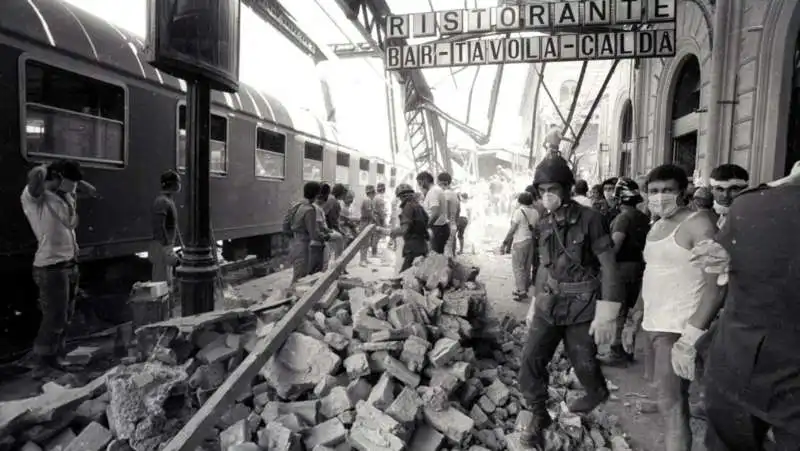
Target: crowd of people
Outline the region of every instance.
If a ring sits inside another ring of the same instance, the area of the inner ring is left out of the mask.
[[[549,397],[547,364],[561,341],[586,394],[568,405],[572,412],[587,413],[610,398],[601,366],[626,366],[636,357],[643,357],[646,377],[656,387],[658,411],[663,418],[666,451],[690,451],[693,442],[690,424],[689,385],[693,380],[702,384],[704,398],[698,407],[709,423],[705,440],[709,450],[762,450],[770,430],[775,449],[800,450],[800,362],[791,346],[800,339],[800,327],[795,326],[800,304],[792,285],[800,274],[797,227],[800,222],[797,183],[800,171],[771,184],[750,189],[748,172],[736,164],[724,164],[713,170],[708,186],[694,187],[683,169],[670,163],[655,168],[638,182],[630,178],[610,178],[592,187],[575,177],[564,159],[552,154],[537,167],[532,184],[519,194],[502,248],[511,254],[515,284],[514,300],[530,301],[529,328],[519,380],[532,419],[521,431],[525,446],[542,446],[543,430],[552,422],[545,405]],[[609,349],[598,355],[600,344]]]

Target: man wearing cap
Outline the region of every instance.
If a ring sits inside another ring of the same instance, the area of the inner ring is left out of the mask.
[[[597,358],[597,344],[609,344],[615,336],[620,305],[619,282],[613,244],[607,224],[599,212],[578,204],[571,199],[570,192],[575,180],[567,162],[561,156],[551,155],[537,166],[533,183],[541,196],[543,205],[547,212],[537,225],[539,231],[540,265],[536,280],[535,310],[523,352],[519,383],[528,408],[533,414],[530,423],[521,426],[520,439],[525,447],[541,446],[543,431],[553,422],[546,409],[549,377],[547,367],[559,343],[563,340],[566,352],[578,378],[587,394],[569,404],[570,411],[577,413],[587,413],[608,399],[609,392]]]
[[[178,217],[174,197],[181,189],[181,182],[179,174],[173,170],[168,170],[162,174],[160,180],[161,192],[154,201],[152,209],[153,215],[152,231],[153,237],[148,253],[148,257],[152,265],[151,281],[166,281],[171,287],[173,280],[173,268],[177,263],[177,258],[174,251],[178,236]]]
[[[33,277],[39,289],[39,306],[42,318],[33,349],[34,359],[34,377],[41,377],[51,371],[61,369],[58,359],[64,350],[65,332],[72,318],[78,287],[78,267],[77,260],[79,251],[75,231],[78,224],[76,193],[81,192],[97,198],[97,190],[84,180],[79,164],[71,160],[59,160],[46,165],[39,165],[28,173],[28,182],[20,197],[22,208],[36,237],[38,245],[33,264]]]
[[[396,195],[400,202],[399,225],[390,231],[392,237],[402,238],[402,254],[403,262],[399,272],[404,271],[412,266],[414,259],[428,254],[428,216],[424,209],[417,200],[413,189],[410,185],[403,183],[396,188]]]
[[[431,250],[436,253],[443,254],[450,235],[450,228],[446,210],[447,204],[445,194],[441,187],[434,183],[433,175],[427,171],[423,171],[417,175],[416,180],[424,196],[423,205],[429,218],[429,226],[431,230]]]

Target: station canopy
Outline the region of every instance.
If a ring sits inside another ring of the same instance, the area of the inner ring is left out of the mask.
[[[346,58],[330,61],[331,47],[336,44],[349,44],[355,46],[367,46],[366,42],[354,23],[348,19],[334,0],[280,0],[285,9],[293,16],[304,31],[320,46],[325,46],[329,60],[320,64],[320,70],[340,94],[335,96],[334,105],[339,110],[351,104],[343,99],[341,85],[361,86],[362,90],[376,83],[383,90],[384,67],[379,58]],[[500,66],[470,66],[453,68],[426,68],[421,71],[432,90],[436,106],[457,120],[484,134],[489,130],[488,114],[493,84]],[[527,64],[513,64],[504,66],[494,122],[489,146],[509,148],[522,147],[525,137],[529,133],[523,125],[520,111],[524,86],[529,68]],[[497,6],[502,0],[386,0],[393,14],[401,14],[454,9],[471,9]],[[451,126],[447,129],[449,145],[465,149],[479,147],[469,136]],[[379,106],[377,102],[368,109],[373,112],[386,110],[385,104]],[[385,95],[380,95],[380,101],[385,103]],[[381,113],[381,117],[388,124],[388,118]],[[379,123],[371,126],[383,130]],[[412,44],[421,40],[409,39]]]

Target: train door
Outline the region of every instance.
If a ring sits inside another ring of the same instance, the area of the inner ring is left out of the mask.
[[[797,35],[794,56],[793,75],[791,93],[791,100],[790,113],[788,125],[788,131],[786,155],[784,166],[784,175],[788,174],[795,162],[800,161],[800,34]]]
[[[692,55],[685,58],[676,79],[676,86],[674,87],[671,112],[671,150],[668,161],[681,167],[692,177],[697,165],[697,150],[699,126],[699,117],[697,111],[700,103],[701,76],[699,63],[696,57]]]

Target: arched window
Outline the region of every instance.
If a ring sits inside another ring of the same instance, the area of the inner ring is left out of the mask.
[[[632,173],[632,160],[633,138],[633,110],[631,100],[626,100],[622,110],[620,125],[620,139],[621,143],[620,154],[620,163],[619,170],[620,176],[630,176]]]
[[[676,76],[671,105],[672,135],[671,162],[683,168],[691,178],[694,173],[696,166],[699,120],[697,111],[700,105],[701,81],[701,75],[699,61],[695,56],[689,55],[681,62],[681,66]]]

